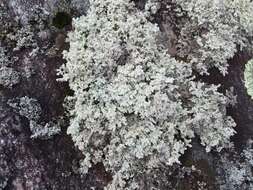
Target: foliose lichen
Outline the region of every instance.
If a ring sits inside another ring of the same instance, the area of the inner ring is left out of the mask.
[[[31,133],[31,138],[49,139],[53,137],[55,135],[60,133],[61,131],[61,122],[64,121],[60,118],[59,118],[55,121],[51,121],[47,123],[41,123],[40,119],[42,113],[42,109],[40,105],[36,99],[28,97],[29,96],[26,96],[22,97],[18,100],[14,99],[8,101],[8,105],[14,109],[20,115],[28,119],[29,123],[29,127],[32,134]]]
[[[8,88],[12,88],[12,87],[20,82],[20,74],[12,68],[10,67],[3,66],[1,67],[0,65],[0,85],[2,85],[4,87]]]
[[[158,11],[167,3],[169,10],[171,2],[178,6],[174,12],[177,13],[179,25],[173,26],[177,31],[178,35],[176,41],[177,56],[185,60],[193,65],[195,70],[196,70],[201,74],[209,75],[208,69],[216,67],[223,75],[227,74],[228,65],[227,60],[232,58],[239,50],[244,50],[252,46],[251,39],[253,35],[253,2],[250,0],[209,0],[205,1],[201,0],[149,0],[147,4],[149,9],[153,14]]]
[[[232,118],[226,115],[226,107],[230,102],[227,97],[217,91],[219,86],[207,84],[196,80],[193,74],[194,63],[188,63],[176,60],[169,55],[165,47],[157,43],[157,37],[160,32],[157,25],[149,21],[147,12],[138,10],[130,0],[91,0],[88,15],[74,19],[73,24],[74,30],[69,33],[70,50],[64,52],[64,58],[68,61],[59,70],[59,75],[63,75],[61,80],[69,82],[70,88],[74,91],[74,95],[66,98],[66,105],[70,119],[70,125],[67,132],[71,135],[76,145],[83,153],[85,157],[81,164],[81,172],[86,173],[93,164],[102,162],[108,172],[112,173],[113,179],[106,189],[137,189],[141,187],[137,177],[145,173],[150,174],[157,168],[170,166],[179,162],[179,158],[191,144],[191,140],[197,136],[208,152],[213,148],[219,151],[223,148],[230,146],[230,138],[235,132],[233,128],[235,124]]]
[[[247,90],[248,95],[250,95],[252,99],[253,95],[253,59],[252,59],[250,60],[249,60],[247,64],[245,66],[244,74],[245,86]]]

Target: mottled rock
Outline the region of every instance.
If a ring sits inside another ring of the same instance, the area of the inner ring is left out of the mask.
[[[56,71],[64,61],[62,57],[62,51],[68,48],[68,44],[65,42],[68,31],[71,30],[71,18],[85,14],[89,5],[88,0],[0,0],[0,7],[0,134],[0,190],[78,190],[101,189],[112,179],[102,165],[98,164],[91,168],[87,176],[80,175],[78,171],[79,161],[83,156],[75,147],[70,137],[66,135],[66,129],[68,122],[64,114],[63,102],[66,95],[72,93],[68,88],[68,84],[57,82]],[[210,76],[197,78],[204,81],[215,84],[221,84],[221,92],[234,86],[234,92],[237,96],[237,104],[229,109],[229,113],[235,120],[237,124],[236,130],[238,134],[233,138],[235,149],[227,150],[218,154],[213,152],[206,154],[203,148],[195,144],[182,159],[182,166],[177,165],[157,172],[161,181],[157,182],[148,175],[139,177],[143,182],[143,189],[149,189],[153,185],[159,189],[173,189],[198,190],[202,189],[215,190],[220,187],[224,190],[234,190],[231,188],[246,190],[252,190],[252,162],[250,148],[246,144],[253,135],[253,102],[247,94],[243,80],[244,65],[252,56],[244,52],[240,52],[231,60],[228,75],[224,77],[216,70],[210,71]],[[195,47],[191,40],[187,38],[180,47],[175,46],[180,32],[178,26],[187,22],[184,15],[179,16],[173,13],[177,8],[168,0],[162,6],[170,3],[171,12],[161,11],[154,15],[153,21],[157,22],[162,31],[161,40],[171,55],[179,59],[185,59],[179,52],[179,47],[185,54]],[[46,138],[45,129],[50,131],[57,123],[58,118],[63,118],[64,122],[59,125],[59,133],[53,134],[50,138]],[[136,0],[136,4],[140,9],[144,9],[145,0]],[[24,97],[29,97],[27,105],[21,103]],[[244,177],[239,180],[233,176],[233,172]],[[33,128],[38,134],[34,136]],[[31,122],[35,127],[31,128]]]

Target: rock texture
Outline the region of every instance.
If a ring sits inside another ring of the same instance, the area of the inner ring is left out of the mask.
[[[106,175],[100,171],[101,166],[96,166],[89,176],[82,176],[77,172],[78,168],[78,161],[81,155],[75,148],[70,137],[66,135],[66,131],[67,121],[61,125],[61,132],[52,138],[47,140],[29,138],[32,134],[28,118],[18,112],[7,103],[11,101],[17,103],[24,96],[35,99],[41,108],[41,112],[38,123],[42,125],[63,116],[64,109],[62,105],[65,95],[69,93],[67,84],[56,82],[56,70],[63,62],[61,53],[64,48],[67,48],[65,41],[67,31],[71,29],[71,20],[72,16],[84,13],[87,7],[87,1],[75,1],[71,2],[65,1],[48,1],[38,0],[34,1],[24,0],[9,0],[0,2],[0,61],[0,133],[0,189],[18,190],[35,189],[39,190],[60,189],[90,189],[91,186],[101,187],[106,179]]]
[[[68,89],[68,84],[57,82],[56,70],[64,62],[61,52],[69,47],[65,41],[67,32],[71,29],[71,19],[75,17],[86,13],[89,3],[85,0],[1,0],[0,5],[0,138],[0,189],[9,190],[68,190],[103,189],[103,186],[111,180],[110,174],[106,173],[102,165],[95,165],[86,177],[78,173],[79,161],[82,155],[75,147],[71,139],[66,133],[68,121],[64,114],[63,104],[65,95],[73,93]],[[221,84],[224,90],[233,85],[238,104],[228,110],[237,123],[237,134],[234,138],[235,149],[225,151],[221,153],[205,153],[204,149],[198,145],[198,138],[191,149],[181,159],[183,165],[172,167],[165,171],[157,171],[157,175],[161,176],[161,182],[154,182],[148,178],[142,178],[147,188],[149,183],[157,183],[157,189],[173,189],[188,190],[207,189],[211,190],[222,189],[237,189],[248,190],[253,189],[252,167],[253,163],[250,158],[253,152],[250,152],[251,146],[249,139],[253,137],[253,102],[247,94],[243,82],[243,73],[244,65],[252,55],[241,51],[230,61],[229,74],[223,78],[216,70],[212,71],[210,76],[200,79],[210,83]],[[49,126],[49,122],[57,125],[54,121],[59,120],[63,121],[59,124],[60,132],[55,133],[50,139],[38,138],[31,138],[34,132],[29,118],[10,106],[10,102],[17,104],[22,97],[28,97],[36,100],[41,108],[41,112],[34,125],[39,126]],[[167,42],[166,35],[171,35],[172,39],[176,39],[176,29],[171,28],[164,23],[163,19],[155,18],[158,23],[164,27],[164,41]],[[177,51],[173,41],[168,41],[168,50],[172,55],[176,55]],[[143,1],[136,1],[139,8],[143,8]]]

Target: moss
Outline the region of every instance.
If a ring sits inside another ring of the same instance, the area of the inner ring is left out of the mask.
[[[53,19],[53,26],[54,26],[60,29],[64,28],[66,26],[71,24],[71,20],[72,20],[70,15],[68,13],[62,12],[58,12]]]

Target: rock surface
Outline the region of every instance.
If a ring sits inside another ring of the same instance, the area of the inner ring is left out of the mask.
[[[61,52],[69,47],[65,41],[67,32],[71,29],[71,19],[75,17],[86,13],[89,4],[87,0],[1,0],[0,5],[0,130],[0,189],[11,190],[69,190],[102,189],[110,180],[110,175],[105,172],[103,166],[99,165],[94,166],[87,176],[82,176],[78,173],[79,161],[82,155],[75,147],[71,139],[66,133],[68,121],[64,114],[63,104],[65,96],[72,93],[66,83],[57,82],[56,70],[64,62]],[[224,90],[234,86],[234,92],[237,96],[237,104],[228,111],[237,123],[237,134],[234,138],[235,148],[221,153],[205,153],[204,149],[198,145],[197,138],[192,148],[182,158],[182,165],[171,168],[166,171],[158,171],[162,182],[157,182],[157,189],[178,189],[182,190],[207,189],[213,190],[220,189],[237,189],[248,190],[253,189],[253,180],[251,171],[253,164],[250,140],[253,135],[253,102],[247,94],[243,82],[243,73],[244,65],[251,56],[246,53],[238,53],[230,62],[229,74],[225,77],[220,76],[216,70],[212,71],[210,76],[201,79],[210,83],[221,84]],[[30,119],[29,115],[23,114],[11,105],[17,105],[19,110],[26,110],[25,106],[20,105],[20,100],[25,97],[34,99],[40,107],[40,113],[37,119]],[[53,133],[50,139],[38,138],[31,138],[37,131],[33,131],[33,126],[47,126],[52,127],[57,126],[60,131]],[[172,28],[167,26],[162,19],[157,20],[164,29],[164,41],[166,41],[166,35],[176,36]],[[176,55],[176,49],[173,41],[168,41],[168,50],[170,54]],[[143,8],[143,1],[137,1],[138,7]],[[148,189],[148,184],[152,179],[143,179]],[[60,123],[54,122],[61,119]]]

